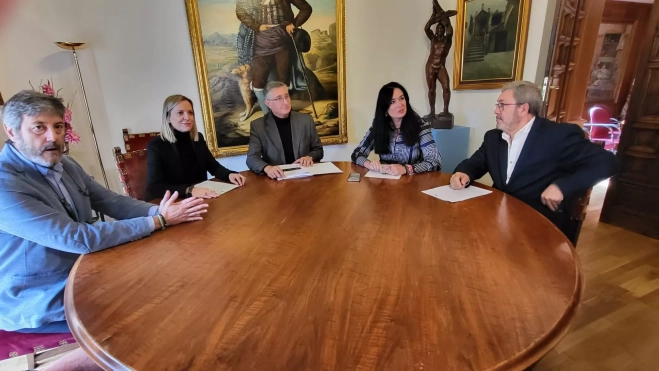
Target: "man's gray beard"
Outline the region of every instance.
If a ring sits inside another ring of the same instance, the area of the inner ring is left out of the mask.
[[[51,167],[60,161],[62,153],[60,149],[60,159],[54,160],[52,163],[41,158],[42,150],[40,149],[35,149],[27,145],[25,141],[19,137],[13,141],[15,146],[21,153],[25,157],[30,161],[42,166],[47,167]]]

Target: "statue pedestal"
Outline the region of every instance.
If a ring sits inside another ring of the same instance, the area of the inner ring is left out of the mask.
[[[433,116],[427,115],[422,118],[427,121],[433,129],[452,129],[454,125],[454,118],[453,114],[449,113],[441,113]]]
[[[467,158],[468,158],[468,152],[470,133],[470,128],[465,126],[456,125],[451,129],[432,129],[432,135],[442,159],[442,172],[453,173],[458,164]]]

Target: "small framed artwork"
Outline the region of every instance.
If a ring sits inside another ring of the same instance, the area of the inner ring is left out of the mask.
[[[279,81],[288,84],[292,110],[312,115],[322,144],[347,143],[347,122],[346,113],[344,0],[185,0],[191,40],[201,101],[201,110],[209,148],[216,158],[246,154],[250,136],[250,123],[263,116],[264,87],[268,82]]]
[[[521,79],[523,70],[527,38],[530,8],[530,0],[458,0],[455,56],[454,77],[453,81],[455,90],[480,89],[494,89],[502,87],[505,83]]]

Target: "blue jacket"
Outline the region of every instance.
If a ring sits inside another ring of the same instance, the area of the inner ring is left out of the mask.
[[[101,250],[147,236],[152,232],[152,224],[146,216],[154,205],[117,194],[108,190],[93,180],[72,158],[64,155],[61,161],[64,169],[62,180],[70,194],[80,221],[88,221],[93,218],[92,209],[118,220],[93,224],[79,223],[69,217],[54,191],[34,165],[18,155],[6,144],[0,153],[0,329],[10,331],[25,328],[35,328],[51,322],[65,320],[63,301],[64,288],[68,275],[79,255]]]

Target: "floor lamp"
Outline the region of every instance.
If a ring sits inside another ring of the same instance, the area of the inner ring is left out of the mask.
[[[102,173],[106,188],[109,189],[109,185],[103,164],[98,144],[93,125],[89,105],[87,99],[82,77],[80,69],[76,52],[76,49],[83,49],[86,45],[85,43],[75,42],[54,42],[57,46],[63,49],[72,51],[77,71],[82,94],[88,117],[90,128],[94,142],[95,147],[99,163],[100,164]]]

